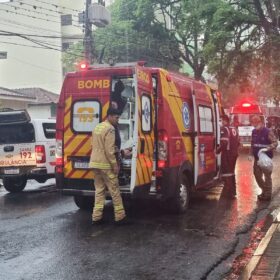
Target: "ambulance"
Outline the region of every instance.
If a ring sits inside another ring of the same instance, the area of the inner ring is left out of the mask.
[[[120,189],[123,197],[138,198],[152,198],[159,199],[174,212],[181,213],[187,210],[191,192],[204,189],[213,186],[219,181],[220,159],[215,152],[220,141],[220,132],[219,121],[222,110],[219,93],[212,90],[205,84],[188,77],[159,68],[147,67],[141,62],[135,63],[105,64],[88,66],[84,70],[66,74],[59,100],[56,127],[56,181],[57,187],[62,193],[74,196],[75,203],[81,208],[92,207],[94,192],[94,178],[92,170],[88,168],[91,151],[91,141],[92,131],[96,125],[105,119],[115,84],[120,81],[125,85],[121,96],[127,101],[119,122],[119,127],[123,148],[131,147],[132,151],[132,158],[123,160],[122,169],[119,175]]]
[[[231,125],[237,127],[239,135],[240,143],[241,147],[247,148],[246,147],[251,147],[251,138],[252,132],[254,128],[251,123],[251,120],[254,115],[256,115],[260,116],[264,124],[266,123],[265,118],[265,116],[260,106],[255,102],[251,100],[245,100],[247,99],[243,100],[242,100],[238,103],[230,108],[230,119]]]

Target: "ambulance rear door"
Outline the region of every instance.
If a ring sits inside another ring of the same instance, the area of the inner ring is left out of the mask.
[[[212,182],[217,173],[216,148],[216,129],[215,120],[216,118],[215,113],[215,108],[212,99],[211,92],[206,89],[205,85],[197,83],[194,87],[193,94],[194,116],[194,122],[196,134],[194,138],[194,185],[198,188],[203,187],[208,184]]]
[[[98,74],[98,71],[88,71],[88,73],[71,77],[67,83],[66,92],[67,94],[65,102],[64,121],[64,137],[63,141],[64,145],[64,177],[68,179],[92,179],[93,175],[92,170],[88,168],[91,151],[91,138],[94,127],[103,120],[109,103],[110,85],[110,77]]]
[[[136,66],[135,74],[136,94],[136,108],[134,134],[135,144],[133,150],[132,164],[131,181],[131,192],[135,191],[135,187],[151,186],[153,166],[154,146],[154,117],[155,119],[153,89],[151,73],[144,67]]]

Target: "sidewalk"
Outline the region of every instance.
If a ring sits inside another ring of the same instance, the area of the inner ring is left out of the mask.
[[[241,280],[271,280],[280,279],[280,211],[274,219],[272,224],[256,250],[250,261],[239,278]]]

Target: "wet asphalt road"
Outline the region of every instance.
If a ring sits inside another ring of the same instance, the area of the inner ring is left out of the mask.
[[[247,155],[241,155],[238,160],[237,169],[238,197],[233,200],[226,200],[220,197],[222,187],[217,187],[206,193],[199,193],[193,199],[188,213],[180,216],[171,215],[159,209],[156,203],[140,203],[130,206],[127,210],[133,224],[128,226],[120,227],[113,226],[113,207],[109,202],[105,210],[106,225],[92,227],[90,223],[91,213],[79,210],[75,205],[72,198],[61,196],[51,188],[39,186],[33,182],[21,194],[9,194],[1,187],[0,193],[0,279],[6,280],[65,279],[109,279],[119,280],[133,279],[138,280],[177,279],[223,279],[231,267],[233,261],[241,252],[248,242],[251,230],[255,224],[279,205],[280,169],[280,154],[274,158],[274,200],[270,203],[257,202],[256,196],[259,192],[252,174],[252,162],[247,162]]]

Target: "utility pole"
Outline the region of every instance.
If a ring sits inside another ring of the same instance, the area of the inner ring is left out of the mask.
[[[89,13],[88,13],[90,5],[91,5],[91,0],[86,0],[85,19],[85,29],[84,44],[85,60],[90,64],[94,63],[93,62],[93,42],[92,29],[92,25],[89,20]]]

